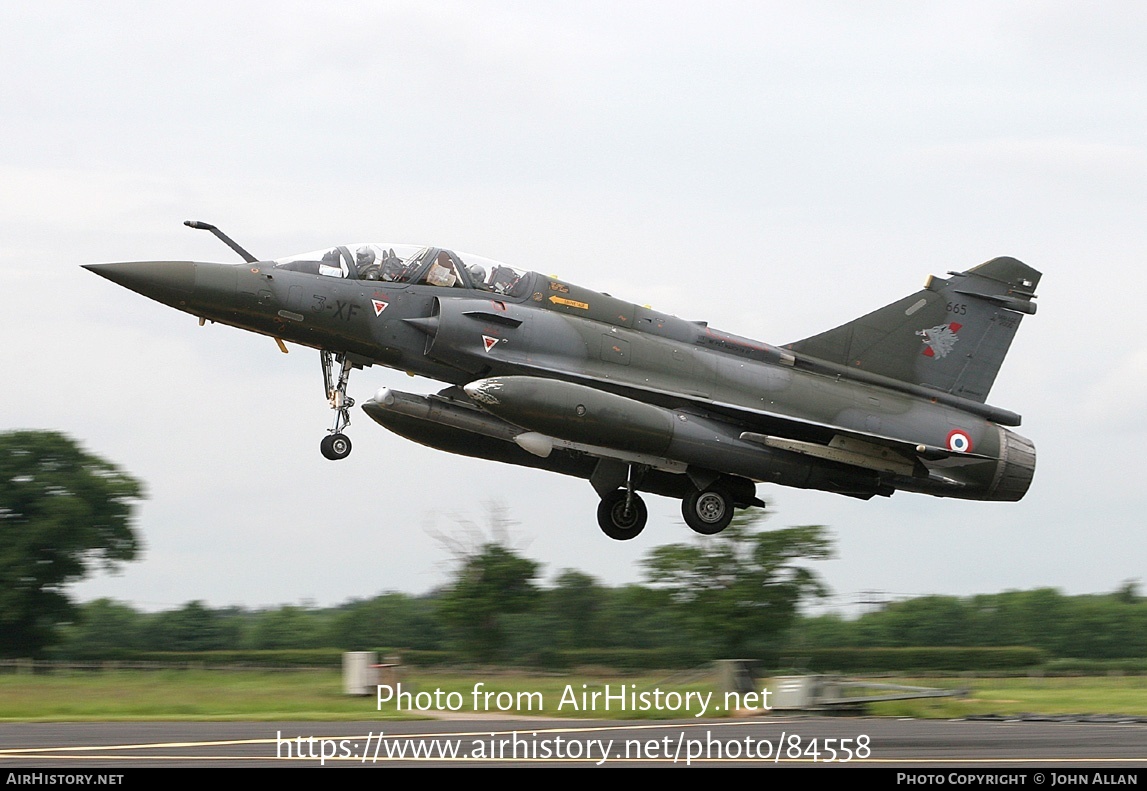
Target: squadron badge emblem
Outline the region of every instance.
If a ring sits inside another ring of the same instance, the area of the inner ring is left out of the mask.
[[[924,356],[943,358],[951,351],[954,345],[959,339],[957,333],[963,325],[953,322],[918,331],[915,334],[923,337],[923,342],[926,346],[923,352]]]

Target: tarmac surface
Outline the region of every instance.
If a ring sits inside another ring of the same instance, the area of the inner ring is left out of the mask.
[[[0,723],[0,778],[22,768],[100,771],[126,767],[242,767],[525,766],[863,766],[923,770],[932,768],[1081,769],[1093,772],[1147,769],[1147,724],[1136,722],[1067,722],[906,720],[856,717],[771,716],[748,719],[641,721],[499,718],[430,721],[264,722]]]

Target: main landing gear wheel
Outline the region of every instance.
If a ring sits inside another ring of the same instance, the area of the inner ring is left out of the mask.
[[[687,525],[696,532],[705,535],[714,535],[721,532],[731,523],[734,513],[734,504],[730,495],[722,489],[715,487],[700,491],[694,491],[682,501],[682,514]]]
[[[641,533],[647,523],[648,515],[647,508],[642,499],[636,493],[630,494],[624,489],[618,489],[603,497],[597,509],[597,515],[599,526],[606,535],[615,540],[628,540],[634,538]]]
[[[350,453],[352,447],[350,439],[341,433],[329,435],[321,441],[320,449],[324,457],[331,460],[340,460],[347,457]]]

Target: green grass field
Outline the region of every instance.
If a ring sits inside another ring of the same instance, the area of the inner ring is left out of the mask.
[[[227,720],[358,720],[418,718],[419,712],[397,711],[392,701],[378,710],[375,697],[350,697],[342,694],[340,673],[333,671],[254,672],[248,671],[167,670],[163,671],[119,671],[0,676],[0,721]],[[647,719],[690,717],[699,712],[699,695],[714,692],[706,716],[724,716],[722,695],[706,682],[678,683],[664,677],[596,677],[511,674],[463,675],[409,673],[402,683],[414,706],[456,708],[456,715],[490,714]],[[1147,715],[1147,677],[1054,678],[900,679],[891,681],[926,686],[972,689],[968,698],[889,702],[872,705],[872,715],[949,719],[972,714],[1081,713]],[[607,683],[614,695],[623,687],[627,695],[646,693],[647,711],[620,710],[615,697],[608,711],[602,696],[583,707],[582,693],[603,692]],[[475,683],[484,684],[474,698]],[[652,696],[658,687],[663,693],[659,699]],[[688,692],[690,709],[683,708]]]

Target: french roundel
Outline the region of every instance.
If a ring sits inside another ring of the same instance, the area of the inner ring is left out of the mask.
[[[957,429],[952,431],[948,434],[947,441],[947,446],[949,450],[960,453],[970,452],[972,448],[972,443],[970,438],[966,432]]]

